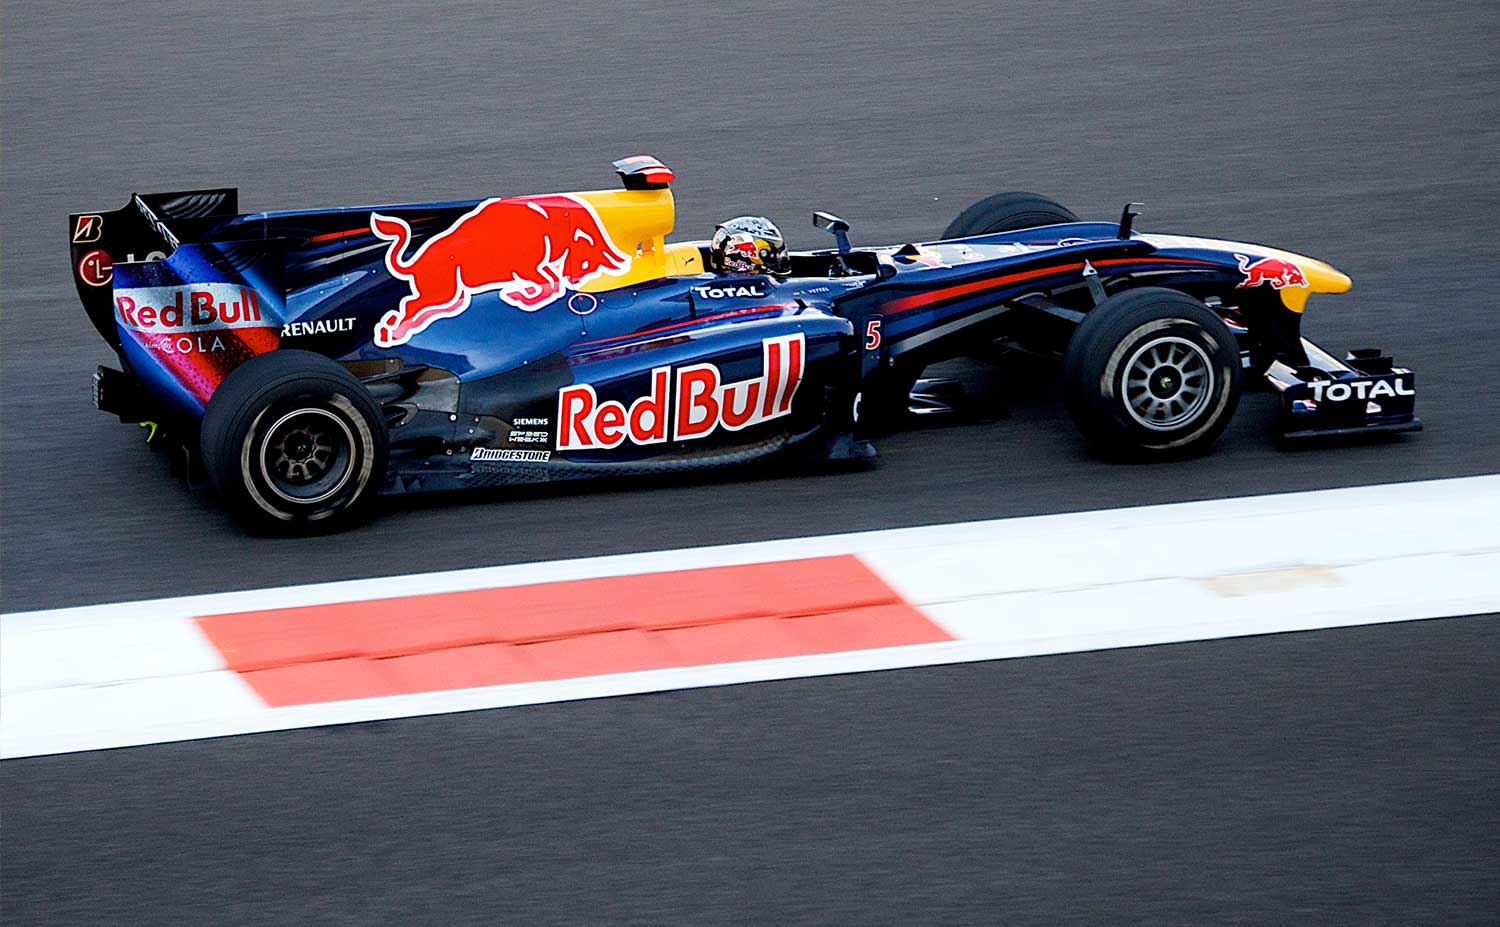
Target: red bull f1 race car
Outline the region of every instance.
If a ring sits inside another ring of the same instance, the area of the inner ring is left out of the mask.
[[[1227,425],[1247,374],[1279,392],[1285,438],[1418,430],[1413,374],[1374,349],[1336,357],[1300,337],[1300,320],[1310,294],[1347,291],[1350,279],[1324,262],[1260,245],[1135,231],[1132,203],[1117,222],[1082,222],[1064,206],[1035,194],[1001,193],[973,204],[936,240],[854,248],[846,221],[823,212],[813,222],[835,238],[829,249],[790,253],[765,273],[726,273],[706,242],[667,242],[674,225],[673,173],[653,157],[616,161],[621,189],[443,203],[240,214],[234,188],[139,195],[117,211],[72,215],[69,226],[75,282],[86,312],[119,359],[95,374],[95,405],[127,422],[143,423],[253,527],[309,532],[345,525],[380,495],[744,464],[777,456],[811,460],[870,458],[875,425],[944,406],[943,390],[921,376],[929,365],[991,345],[1061,356],[1067,409],[1090,442],[1108,456],[1177,457],[1204,450]]]

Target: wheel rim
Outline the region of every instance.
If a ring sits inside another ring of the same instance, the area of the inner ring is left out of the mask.
[[[284,414],[271,425],[260,444],[259,461],[261,474],[267,486],[283,500],[303,505],[323,502],[340,491],[352,475],[354,436],[348,425],[339,417],[324,408],[302,408]]]
[[[1213,366],[1206,352],[1199,345],[1180,337],[1165,337],[1149,341],[1135,351],[1125,365],[1123,393],[1127,412],[1136,423],[1156,431],[1172,431],[1196,419],[1210,404],[1215,386]]]

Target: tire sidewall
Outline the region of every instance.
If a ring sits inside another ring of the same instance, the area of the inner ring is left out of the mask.
[[[1190,454],[1205,449],[1227,426],[1238,403],[1240,388],[1239,347],[1225,324],[1198,301],[1172,290],[1141,291],[1123,293],[1094,310],[1100,316],[1087,318],[1070,343],[1066,367],[1068,406],[1081,429],[1095,444],[1120,457],[1158,457]],[[1199,347],[1207,358],[1212,381],[1209,400],[1195,416],[1172,430],[1152,429],[1135,420],[1127,408],[1124,383],[1129,360],[1145,346],[1165,338],[1179,338]]]
[[[234,445],[239,450],[235,462],[239,472],[236,482],[246,501],[255,506],[259,517],[274,522],[314,524],[337,516],[366,495],[374,475],[376,448],[374,431],[349,396],[330,383],[326,389],[317,389],[309,380],[288,384],[269,392],[259,410],[247,418]],[[315,410],[330,414],[347,429],[352,440],[342,482],[329,497],[313,502],[297,502],[280,495],[267,475],[268,440],[271,436],[271,428],[282,416],[300,410]]]
[[[359,381],[336,364],[318,355],[290,359],[272,354],[254,360],[232,372],[211,398],[200,440],[207,474],[230,509],[252,529],[273,533],[316,533],[345,526],[364,513],[383,483],[388,453],[387,438],[377,406]],[[266,454],[272,426],[285,415],[300,410],[314,411],[332,417],[350,438],[345,478],[328,496],[307,502],[291,500],[276,491],[267,476]]]

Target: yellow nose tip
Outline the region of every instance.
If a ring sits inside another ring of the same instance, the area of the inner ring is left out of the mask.
[[[1306,286],[1290,286],[1282,288],[1280,293],[1283,304],[1289,309],[1299,313],[1304,310],[1308,297],[1313,293],[1329,293],[1334,294],[1346,292],[1352,287],[1352,280],[1344,273],[1321,261],[1297,255],[1293,256],[1306,281]]]

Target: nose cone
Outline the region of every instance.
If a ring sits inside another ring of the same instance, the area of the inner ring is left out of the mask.
[[[1347,292],[1352,286],[1351,278],[1327,263],[1301,255],[1288,254],[1288,259],[1297,265],[1306,280],[1306,286],[1288,286],[1281,289],[1280,294],[1283,303],[1294,312],[1302,312],[1311,293],[1326,293],[1335,294]]]
[[[1348,276],[1327,263],[1303,257],[1299,262],[1311,291],[1321,293],[1344,293],[1352,287],[1352,281]]]

